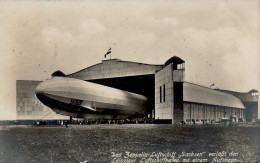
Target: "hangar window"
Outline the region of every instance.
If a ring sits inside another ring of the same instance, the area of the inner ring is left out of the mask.
[[[165,84],[162,86],[160,86],[160,103],[167,101],[165,99]]]
[[[160,104],[162,101],[162,87],[160,85]]]
[[[181,64],[177,64],[177,69],[181,69],[180,70],[185,68],[185,64],[183,63]]]
[[[258,96],[258,92],[252,92],[251,95],[254,96]]]
[[[160,103],[165,102],[166,101],[165,94],[165,84],[162,86],[160,86]]]
[[[163,102],[165,102],[165,83],[163,86]]]

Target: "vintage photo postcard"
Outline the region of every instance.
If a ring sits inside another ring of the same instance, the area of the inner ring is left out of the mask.
[[[179,1],[155,0],[106,0],[95,1],[91,0],[73,1],[64,0],[20,1],[0,1],[0,150],[0,162],[73,162],[84,163],[88,162],[135,163],[205,162],[260,162],[260,122],[259,101],[260,79],[260,1],[256,0],[246,1],[238,0],[200,0],[196,1],[186,0]]]

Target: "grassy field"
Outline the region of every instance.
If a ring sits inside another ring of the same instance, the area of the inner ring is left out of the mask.
[[[260,144],[259,140],[260,130],[260,126],[236,126],[228,127],[217,125],[191,126],[148,124],[139,124],[109,125],[104,124],[100,125],[72,125],[67,128],[63,126],[43,126],[39,127],[29,126],[0,126],[0,162],[94,162],[155,162],[186,161],[183,159],[190,162],[200,161],[225,162],[240,161],[245,162],[260,161]]]

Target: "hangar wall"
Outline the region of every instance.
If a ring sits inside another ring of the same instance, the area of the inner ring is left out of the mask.
[[[191,83],[187,82],[184,83],[184,88],[183,92],[184,96],[184,116],[183,121],[190,123],[193,120],[197,121],[195,122],[200,122],[204,121],[209,122],[218,122],[223,118],[228,118],[233,117],[233,121],[237,122],[239,118],[245,119],[245,107],[241,101],[236,97],[226,93],[222,92],[206,87]]]
[[[250,122],[258,118],[258,106],[259,92],[257,90],[253,89],[248,92],[238,92],[226,90],[216,89],[218,90],[232,95],[238,98],[242,101],[246,108],[245,115],[246,120]]]
[[[244,104],[247,110],[245,115],[247,120],[247,121],[251,122],[258,118],[258,102],[244,102]]]
[[[175,56],[166,61],[165,66],[164,68],[157,72],[156,71],[155,78],[155,121],[158,123],[177,123],[183,121],[183,86],[184,78],[185,62],[181,59]]]
[[[192,123],[192,119],[196,121],[196,123],[201,122],[204,120],[206,122],[220,122],[222,118],[230,118],[230,114],[233,118],[233,121],[237,123],[239,118],[245,119],[245,115],[244,113],[245,109],[241,109],[229,108],[214,106],[199,104],[184,102],[184,118],[183,118],[186,123]]]
[[[172,82],[173,76],[172,78],[173,73],[172,72],[173,66],[174,65],[170,64],[155,74],[155,118],[158,122],[158,120],[171,121],[173,118],[173,110],[174,106],[173,95],[174,97],[173,90],[173,80]]]

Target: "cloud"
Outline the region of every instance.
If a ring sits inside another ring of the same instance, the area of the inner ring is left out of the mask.
[[[67,49],[73,46],[74,37],[70,32],[66,31],[61,31],[56,27],[47,27],[43,28],[41,33],[42,37],[43,44],[49,48],[51,46],[55,46],[59,45],[61,49],[62,48]]]
[[[98,43],[99,38],[103,36],[106,31],[105,27],[95,19],[90,18],[80,23],[80,25],[75,29],[67,30],[63,30],[59,28],[54,26],[50,26],[46,27],[41,30],[41,36],[42,42],[45,47],[45,49],[49,49],[48,53],[56,53],[55,50],[59,49],[59,54],[65,55],[70,55],[73,51],[74,55],[78,55],[77,52],[84,48],[91,43],[92,46],[96,46],[93,44],[98,44],[99,42]]]
[[[91,18],[89,19],[88,19],[81,23],[80,28],[83,33],[91,34],[92,35],[99,34],[101,32],[105,32],[106,30],[106,28],[100,23],[95,19]]]
[[[135,44],[139,46],[141,45],[144,46],[150,46],[156,41],[157,41],[154,33],[153,32],[149,32],[135,31],[135,32],[127,34],[126,37],[124,45],[125,44],[129,44],[127,45]]]
[[[104,34],[105,31],[106,33],[106,28],[100,23],[95,19],[91,18],[80,23],[79,27],[75,29],[67,30],[63,30],[59,28],[56,26],[48,26],[42,29],[41,32],[42,40],[45,45],[48,45],[56,43],[57,44],[62,44],[64,48],[69,48],[74,45],[82,42],[83,39],[93,38],[91,37],[95,36]]]
[[[177,19],[173,18],[170,18],[166,17],[168,18],[163,18],[162,22],[167,25],[170,25],[175,26],[179,24],[179,21]]]

